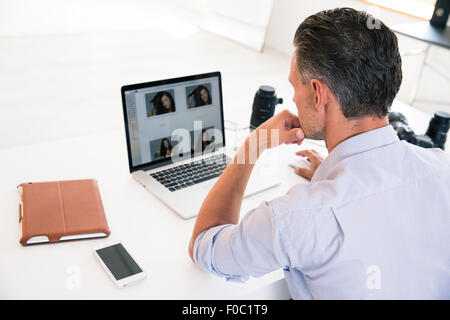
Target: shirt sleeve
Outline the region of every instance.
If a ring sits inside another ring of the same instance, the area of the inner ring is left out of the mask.
[[[257,277],[278,269],[285,266],[289,265],[289,259],[271,207],[269,203],[263,202],[260,206],[252,210],[246,214],[238,225],[224,225],[216,226],[206,230],[199,234],[194,244],[194,260],[199,267],[204,270],[233,281],[245,281],[251,276]]]

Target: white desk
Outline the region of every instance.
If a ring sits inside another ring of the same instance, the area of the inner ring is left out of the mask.
[[[260,278],[252,278],[245,284],[230,282],[203,272],[192,263],[186,251],[195,219],[182,220],[129,176],[124,132],[121,130],[75,138],[0,150],[0,253],[0,299],[13,299],[39,298],[46,299],[223,299],[288,298],[281,282],[268,286],[283,277],[281,269]],[[19,244],[21,226],[18,221],[18,193],[15,187],[20,183],[30,181],[44,181],[93,178],[98,180],[107,219],[112,233],[109,238],[24,247]],[[92,254],[92,247],[111,241],[121,241],[135,256],[149,276],[141,283],[122,289],[117,289],[103,271]],[[256,206],[264,199],[270,199],[283,194],[293,185],[300,182],[307,183],[303,178],[297,177],[287,165],[288,157],[281,157],[279,168],[283,183],[277,187],[244,200],[242,213]],[[430,116],[397,102],[393,109],[405,114],[416,133],[424,133]],[[292,154],[301,148],[314,148],[321,152],[320,147],[305,142],[301,147],[294,145],[282,146],[285,152]]]

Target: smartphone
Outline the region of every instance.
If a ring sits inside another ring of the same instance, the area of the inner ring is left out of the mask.
[[[113,243],[94,248],[94,254],[98,261],[115,285],[120,288],[127,286],[143,279],[147,276],[145,273],[130,254],[121,243]]]

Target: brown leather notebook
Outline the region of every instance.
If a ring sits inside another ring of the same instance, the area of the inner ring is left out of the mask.
[[[106,219],[103,206],[98,187],[97,181],[93,179],[75,180],[21,183],[18,187],[22,197],[19,206],[19,220],[22,224],[22,234],[20,242],[24,246],[32,244],[57,242],[64,241],[96,238],[109,236],[110,232]]]

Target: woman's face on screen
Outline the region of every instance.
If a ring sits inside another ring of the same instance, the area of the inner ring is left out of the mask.
[[[169,147],[170,145],[168,140],[166,138],[163,142],[164,147],[167,149],[169,149]]]
[[[209,97],[208,93],[206,89],[202,89],[200,92],[200,96],[203,102],[207,103],[209,98]]]
[[[170,99],[167,95],[163,95],[161,98],[161,103],[164,108],[168,110],[170,110],[172,106],[171,103]]]

